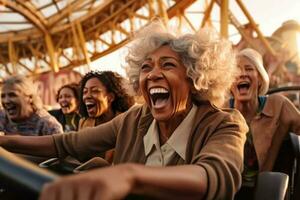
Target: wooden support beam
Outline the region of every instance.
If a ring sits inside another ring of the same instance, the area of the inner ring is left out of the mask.
[[[259,38],[262,42],[263,44],[266,48],[272,55],[276,55],[276,53],[269,43],[265,38],[257,26],[254,20],[244,5],[241,0],[236,0],[237,3],[249,21],[253,28],[256,32]]]
[[[1,20],[0,25],[2,24],[3,25],[8,25],[6,24],[11,25],[30,25],[30,23],[22,21],[2,21]]]
[[[155,13],[153,4],[153,0],[147,0],[148,6],[149,15],[149,19],[152,19],[154,17]]]
[[[56,53],[54,47],[51,36],[48,34],[46,34],[45,37],[45,41],[49,57],[52,71],[56,73],[57,72],[59,72],[59,66],[58,66]]]
[[[23,0],[15,0],[17,3],[24,7],[24,9],[28,10],[29,12],[37,18],[44,27],[47,27],[47,23],[48,24],[46,19],[44,15],[38,10],[37,9],[35,5],[30,1],[26,1],[26,2]]]
[[[11,72],[6,64],[4,64],[5,70],[7,74],[12,75],[14,74]]]
[[[130,34],[129,32],[119,25],[118,24],[115,28],[122,33],[127,36],[131,35]]]
[[[149,17],[136,13],[132,12],[134,13],[132,13],[134,17],[146,20],[149,20]]]
[[[116,44],[115,39],[115,23],[113,22],[111,22],[110,25],[111,29],[110,27],[111,42],[113,46],[114,45]]]
[[[34,72],[24,64],[22,62],[18,61],[17,63],[29,72],[32,73]]]
[[[71,28],[72,28],[73,42],[74,43],[72,47],[73,49],[73,59],[76,60],[80,60],[81,55],[80,52],[80,48],[78,34],[76,30],[76,26],[73,21]]]
[[[102,39],[102,38],[99,37],[98,40],[104,44],[106,44],[108,46],[112,46],[112,44],[107,42],[107,41]]]
[[[197,1],[195,0],[183,0],[179,1],[176,1],[176,4],[171,7],[167,10],[168,17],[169,19],[177,15],[178,11],[184,11],[184,10],[195,2]]]
[[[75,0],[77,1],[73,1],[70,3],[58,13],[57,14],[52,16],[48,19],[49,25],[49,27],[52,27],[60,21],[64,19],[70,15],[70,13],[72,13],[77,10],[81,8],[86,1],[84,0]]]
[[[86,47],[86,43],[84,35],[81,24],[80,22],[76,21],[76,26],[78,33],[79,39],[79,43],[83,54],[86,61],[87,66],[90,67],[90,58],[87,51]]]
[[[14,44],[11,39],[10,41],[9,39],[8,44],[8,50],[9,60],[12,66],[13,72],[13,74],[17,74],[17,67],[16,69],[17,58],[15,49]]]
[[[221,0],[220,9],[221,13],[220,14],[220,29],[221,37],[226,38],[228,38],[228,17],[229,1],[227,0]]]
[[[57,0],[52,0],[52,2],[55,6],[59,14],[60,10],[60,9],[56,1]]]
[[[121,8],[114,12],[109,16],[99,23],[92,27],[87,29],[86,31],[85,29],[85,33],[88,34],[94,31],[99,28],[104,26],[110,23],[111,20],[115,20],[113,19],[115,18],[125,11],[127,11],[129,7],[133,5],[131,4],[137,3],[136,0],[130,0],[125,4],[121,7]],[[109,1],[113,1],[111,0],[107,0],[107,2]],[[82,22],[82,19],[81,20]]]
[[[196,29],[191,22],[185,15],[186,14],[182,14],[182,16],[190,27],[195,33],[196,31]]]
[[[18,2],[7,0],[0,0],[0,4],[1,3],[7,7],[19,13],[23,16],[29,21],[42,32],[45,33],[49,32],[48,31],[46,26],[41,19],[39,19],[36,15],[32,13],[32,10],[28,9],[27,6],[24,6],[24,3],[20,2],[16,3]]]
[[[166,26],[167,22],[168,24],[169,18],[167,12],[167,10],[162,0],[157,0],[158,12],[158,14],[162,19]]]
[[[205,11],[204,16],[201,23],[201,27],[204,27],[206,23],[210,18],[211,13],[213,6],[215,2],[215,0],[211,0]]]
[[[6,63],[7,63],[3,57],[1,53],[0,56],[0,61],[4,67],[7,74],[12,75],[12,74],[8,67]]]
[[[29,49],[31,52],[31,53],[34,57],[39,58],[40,56],[40,58],[44,56],[44,54],[43,54],[39,51],[33,47],[31,43],[28,43],[27,45]]]
[[[183,23],[182,22],[182,12],[179,10],[178,9],[176,16],[178,20],[178,29],[181,30],[182,28]]]
[[[158,5],[156,0],[126,0],[118,1],[108,0],[104,1],[98,5],[85,15],[79,18],[78,21],[82,27],[78,28],[78,25],[74,24],[74,31],[72,31],[70,21],[63,22],[62,20],[68,19],[71,14],[78,11],[82,8],[87,9],[92,4],[96,5],[95,0],[84,0],[85,2],[79,5],[79,1],[70,1],[70,3],[78,3],[73,10],[67,6],[58,13],[53,15],[51,23],[55,18],[60,25],[51,27],[49,21],[37,21],[37,23],[46,24],[48,33],[44,34],[40,29],[34,28],[13,33],[1,34],[0,42],[4,41],[2,36],[6,37],[10,36],[16,47],[15,51],[20,50],[19,56],[30,58],[35,56],[37,65],[43,66],[43,72],[51,68],[53,71],[62,70],[62,67],[58,68],[60,64],[70,69],[81,64],[85,64],[87,59],[93,60],[103,56],[117,49],[127,43],[132,31],[136,31],[140,28],[155,15],[150,13],[155,10],[158,12]],[[160,9],[161,15],[167,15],[168,18],[183,15],[185,8],[197,0],[174,0],[174,5],[170,7],[166,0],[160,0],[163,6]],[[64,59],[62,53],[57,50],[75,46],[80,55],[77,60],[71,62],[72,56],[67,55],[69,59]],[[29,4],[30,0],[24,0],[23,5],[27,6],[27,12],[33,17],[38,18]],[[91,40],[96,40],[95,45],[101,48],[90,48],[90,53],[85,45],[85,41]],[[52,5],[62,0],[52,0],[47,7],[48,9]],[[153,8],[152,4],[147,6],[147,2],[151,2],[156,7],[147,13],[147,8]],[[8,63],[8,51],[1,54],[6,56],[6,63]],[[43,9],[35,8],[38,12],[42,14]],[[40,68],[36,68],[36,73],[41,73]],[[4,46],[8,47],[7,38],[4,43]],[[188,24],[190,21],[184,16],[181,16],[182,19],[186,18]],[[143,11],[143,12],[136,14],[137,10]],[[23,1],[21,0],[14,0],[13,2]],[[59,17],[54,17],[54,15],[59,15]],[[25,41],[29,43],[24,45]],[[63,60],[65,63],[59,63]],[[80,29],[82,33],[80,37]],[[7,66],[11,70],[10,65]]]

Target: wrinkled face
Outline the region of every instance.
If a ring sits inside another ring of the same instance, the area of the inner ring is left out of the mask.
[[[98,78],[94,77],[94,78],[89,79],[86,83],[83,90],[83,101],[86,107],[89,117],[98,117],[105,113],[110,109],[111,103],[113,100],[113,96],[111,93],[107,93],[107,91],[105,87],[102,83]]]
[[[250,100],[258,97],[259,83],[261,81],[259,73],[256,68],[255,66],[248,58],[244,57],[240,57],[238,61],[238,66],[240,70],[240,74],[234,83],[231,89],[232,94],[233,93],[235,100],[240,101],[248,101]]]
[[[185,115],[191,105],[190,90],[190,84],[187,77],[186,72],[186,68],[182,63],[178,54],[172,50],[169,46],[162,46],[153,52],[149,54],[143,63],[141,67],[140,75],[139,79],[139,83],[142,94],[146,102],[150,108],[153,116],[156,120],[165,122],[180,116]]]
[[[62,89],[61,88],[58,98],[58,102],[60,105],[63,113],[65,114],[69,114],[75,112],[77,110],[77,106],[78,104],[74,94],[72,90],[72,89],[66,87]]]
[[[14,85],[4,85],[2,89],[1,98],[1,102],[4,109],[8,117],[9,118],[13,121],[18,122],[30,117],[33,113],[34,112],[31,104],[32,98],[29,96],[24,94],[19,88]]]

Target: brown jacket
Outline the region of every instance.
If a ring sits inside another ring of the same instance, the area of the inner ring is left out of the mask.
[[[271,171],[278,154],[282,142],[285,137],[289,132],[293,132],[300,135],[300,113],[294,105],[285,97],[281,95],[272,95],[268,96],[264,107],[261,113],[257,116],[251,121],[250,127],[253,137],[254,145],[256,150],[259,167],[260,171]]]
[[[174,158],[170,164],[171,165],[193,164],[198,165],[206,170],[208,179],[208,189],[206,199],[232,199],[235,193],[239,189],[241,182],[241,172],[243,168],[243,147],[245,140],[245,134],[248,130],[244,121],[240,114],[236,111],[230,110],[231,114],[216,108],[207,102],[202,102],[198,107],[197,112],[192,130],[190,134],[186,151],[186,160],[182,160],[179,156]],[[145,106],[135,106],[126,112],[118,116],[111,121],[93,128],[88,128],[73,134],[64,134],[60,136],[53,136],[57,148],[58,156],[63,157],[70,154],[75,157],[81,159],[85,159],[90,158],[99,153],[115,147],[116,150],[114,160],[114,164],[129,162],[140,163],[144,164],[146,160],[143,142],[143,138],[147,131],[153,119],[149,109]]]

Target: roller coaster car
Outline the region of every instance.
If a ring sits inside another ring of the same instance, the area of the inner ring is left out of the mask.
[[[263,172],[259,174],[254,196],[254,200],[300,200],[300,137],[292,133],[291,132],[283,142],[275,164],[273,172]],[[60,176],[50,171],[37,166],[8,152],[0,147],[0,200],[10,200],[25,199],[29,200],[33,199],[37,199],[40,192],[44,184],[53,181]],[[65,172],[77,171],[104,165],[101,159],[97,158],[80,166],[71,162],[62,162],[56,159],[49,160],[39,165],[50,169],[54,167],[54,170],[58,170],[55,167],[60,166],[59,170],[63,169],[62,174]],[[278,89],[269,92],[271,93],[292,90],[300,91],[300,86],[286,87],[282,89]],[[127,199],[137,199],[137,197],[129,195]],[[35,160],[37,163],[39,160]]]
[[[255,200],[271,199],[274,200],[299,200],[300,198],[300,137],[293,133],[289,133],[288,137],[283,141],[272,172],[261,172],[258,177],[257,184],[254,196]]]

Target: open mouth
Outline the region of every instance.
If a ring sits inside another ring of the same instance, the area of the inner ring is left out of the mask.
[[[243,93],[248,91],[250,87],[250,83],[248,82],[242,82],[238,84],[237,87],[240,93]]]
[[[170,94],[168,90],[164,88],[160,87],[161,88],[151,88],[149,91],[151,99],[151,100],[153,107],[157,108],[161,108],[167,104]]]
[[[17,107],[14,105],[8,105],[10,106],[5,106],[5,108],[6,112],[10,115],[13,115],[17,113]]]
[[[70,105],[66,103],[67,104],[61,104],[61,108],[65,108],[66,109],[70,107]]]
[[[96,106],[96,103],[92,102],[86,102],[85,104],[88,112],[92,111]]]

